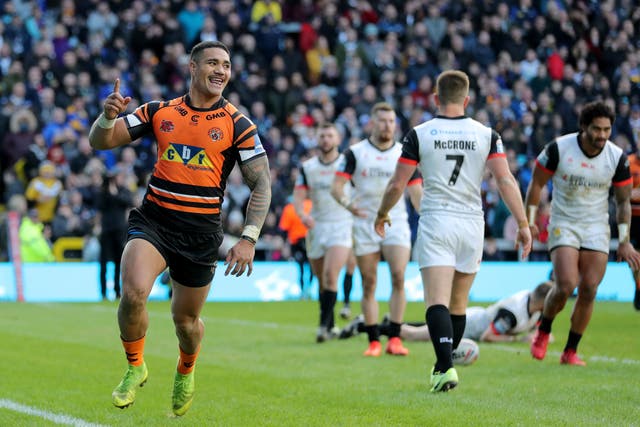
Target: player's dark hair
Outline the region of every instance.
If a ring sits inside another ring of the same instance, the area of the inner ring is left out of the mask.
[[[592,124],[595,119],[602,117],[608,118],[613,126],[615,118],[615,113],[608,105],[601,101],[594,101],[584,105],[580,113],[579,121],[580,129],[585,128]]]
[[[533,294],[534,298],[538,300],[544,300],[546,296],[549,292],[553,286],[553,282],[551,281],[546,281],[541,283],[534,289]]]
[[[223,50],[227,52],[227,54],[231,55],[229,48],[223,43],[219,41],[202,41],[195,45],[192,49],[190,55],[190,59],[197,62],[200,57],[201,52],[206,49],[211,48],[218,48]]]

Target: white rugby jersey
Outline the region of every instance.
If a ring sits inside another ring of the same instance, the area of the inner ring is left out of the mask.
[[[534,328],[541,315],[539,311],[530,315],[528,311],[529,294],[529,290],[523,290],[511,296],[501,300],[491,305],[486,308],[487,317],[490,321],[490,325],[494,333],[499,335],[503,335],[507,334],[512,335],[530,331]]]
[[[395,171],[396,165],[402,151],[402,143],[396,142],[389,148],[382,151],[367,139],[365,139],[347,148],[344,153],[344,159],[341,163],[336,173],[350,180],[353,184],[352,199],[357,207],[366,212],[368,219],[374,219],[381,203],[387,184]],[[392,221],[408,221],[408,216],[404,197],[401,197],[389,212]],[[421,182],[417,172],[411,179],[408,185],[415,185]]]
[[[402,155],[399,161],[419,166],[423,182],[423,192],[420,213],[446,211],[482,217],[481,185],[487,159],[496,156],[505,156],[501,139],[498,133],[475,120],[464,116],[453,118],[438,116],[413,128],[404,138]]]
[[[608,140],[601,152],[591,158],[582,151],[578,141],[578,132],[559,137],[547,144],[536,160],[536,166],[552,174],[553,192],[551,204],[551,216],[556,219],[586,224],[607,222],[609,217],[608,210],[609,191],[611,186],[624,186],[632,183],[627,157],[620,148]]]
[[[331,194],[331,187],[338,165],[342,163],[343,156],[341,153],[332,163],[324,163],[316,156],[304,161],[301,166],[299,175],[295,186],[305,188],[312,203],[311,215],[315,221],[324,222],[332,222],[351,221],[353,215],[335,200]],[[345,194],[349,195],[349,185],[345,189]]]

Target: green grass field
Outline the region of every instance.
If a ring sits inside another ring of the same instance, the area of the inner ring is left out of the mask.
[[[100,425],[125,426],[387,426],[471,425],[476,426],[640,426],[640,345],[637,332],[640,315],[629,303],[599,302],[579,352],[589,364],[586,368],[560,366],[558,362],[568,329],[568,319],[572,301],[554,323],[555,342],[543,362],[532,360],[526,344],[481,344],[480,359],[472,366],[459,368],[460,384],[452,392],[434,395],[428,392],[428,372],[434,359],[431,343],[405,343],[412,353],[407,357],[362,358],[367,343],[364,334],[349,340],[315,344],[317,302],[304,301],[270,303],[207,303],[203,315],[207,329],[196,372],[196,398],[190,411],[182,418],[171,417],[170,396],[177,355],[177,344],[167,302],[150,302],[150,323],[145,356],[150,372],[148,384],[139,391],[134,405],[124,410],[113,408],[109,396],[127,366],[118,337],[115,303],[77,304],[0,304],[0,426]],[[423,318],[422,303],[409,303],[405,318],[416,322]]]

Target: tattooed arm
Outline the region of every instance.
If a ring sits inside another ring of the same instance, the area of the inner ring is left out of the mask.
[[[271,200],[271,190],[270,171],[267,156],[262,156],[241,165],[240,169],[245,182],[251,190],[251,195],[247,205],[245,224],[241,239],[230,249],[225,261],[226,268],[225,275],[231,274],[237,276],[241,276],[247,267],[248,277],[252,272],[253,259],[255,255],[255,244],[267,215]]]

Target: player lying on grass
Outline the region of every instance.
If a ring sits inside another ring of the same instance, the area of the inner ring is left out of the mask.
[[[553,282],[549,280],[541,283],[532,290],[522,290],[487,307],[467,307],[466,312],[466,324],[463,337],[477,341],[490,342],[509,342],[518,341],[529,342],[532,337],[531,333],[539,320],[547,293],[551,290]],[[401,327],[401,338],[408,341],[430,341],[429,329],[425,323],[404,323]],[[342,330],[340,339],[345,339],[356,335],[363,331],[363,320],[361,314]],[[388,332],[388,322],[386,318],[380,325],[380,334],[385,336]]]

